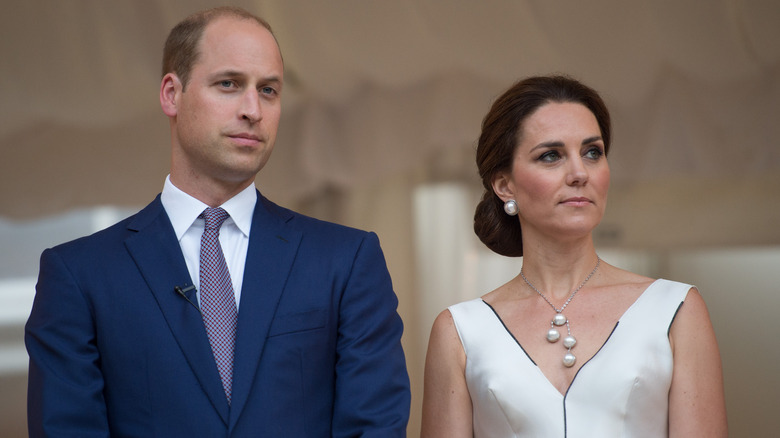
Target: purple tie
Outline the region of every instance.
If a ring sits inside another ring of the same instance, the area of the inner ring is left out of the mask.
[[[237,309],[231,280],[219,240],[219,231],[222,224],[229,216],[227,212],[221,208],[206,208],[201,215],[205,220],[205,228],[201,240],[200,263],[200,301],[201,311],[208,337],[221,379],[228,403],[231,402],[234,346],[237,323]]]

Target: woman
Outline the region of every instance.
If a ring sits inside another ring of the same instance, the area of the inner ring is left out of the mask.
[[[479,299],[461,303],[442,312],[434,322],[426,358],[422,437],[612,437],[625,436],[718,437],[727,435],[721,364],[715,336],[704,302],[696,288],[678,282],[655,280],[611,266],[597,256],[591,233],[603,217],[610,177],[606,156],[610,145],[610,116],[597,92],[568,77],[531,77],[515,84],[496,101],[483,121],[476,162],[486,191],[475,213],[475,232],[490,249],[505,256],[523,256],[523,266],[516,278]]]

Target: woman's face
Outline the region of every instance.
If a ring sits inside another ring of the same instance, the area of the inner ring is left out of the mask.
[[[535,232],[558,238],[576,238],[590,233],[602,218],[605,210],[610,174],[600,129],[594,114],[582,104],[569,102],[565,103],[547,103],[527,117],[518,135],[520,141],[515,151],[511,171],[497,176],[493,183],[494,190],[502,200],[515,199],[519,208],[519,218],[525,239],[526,233]]]

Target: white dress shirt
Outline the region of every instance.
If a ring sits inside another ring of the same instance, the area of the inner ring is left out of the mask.
[[[198,301],[200,301],[199,284],[199,271],[201,238],[205,225],[205,220],[197,217],[209,206],[172,185],[168,174],[161,196],[161,202],[172,224],[186,262],[188,270],[196,288]],[[255,185],[253,182],[250,186],[220,206],[230,215],[221,226],[219,238],[233,285],[237,309],[239,305],[253,212],[257,201]]]

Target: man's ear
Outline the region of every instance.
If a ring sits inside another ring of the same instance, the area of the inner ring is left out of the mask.
[[[499,172],[493,179],[492,183],[493,191],[501,200],[505,202],[511,199],[515,199],[514,186],[510,180],[510,175],[506,172]]]
[[[176,74],[172,73],[168,73],[162,78],[160,89],[160,102],[163,113],[170,117],[175,117],[179,111],[177,107],[183,88],[182,83]]]

